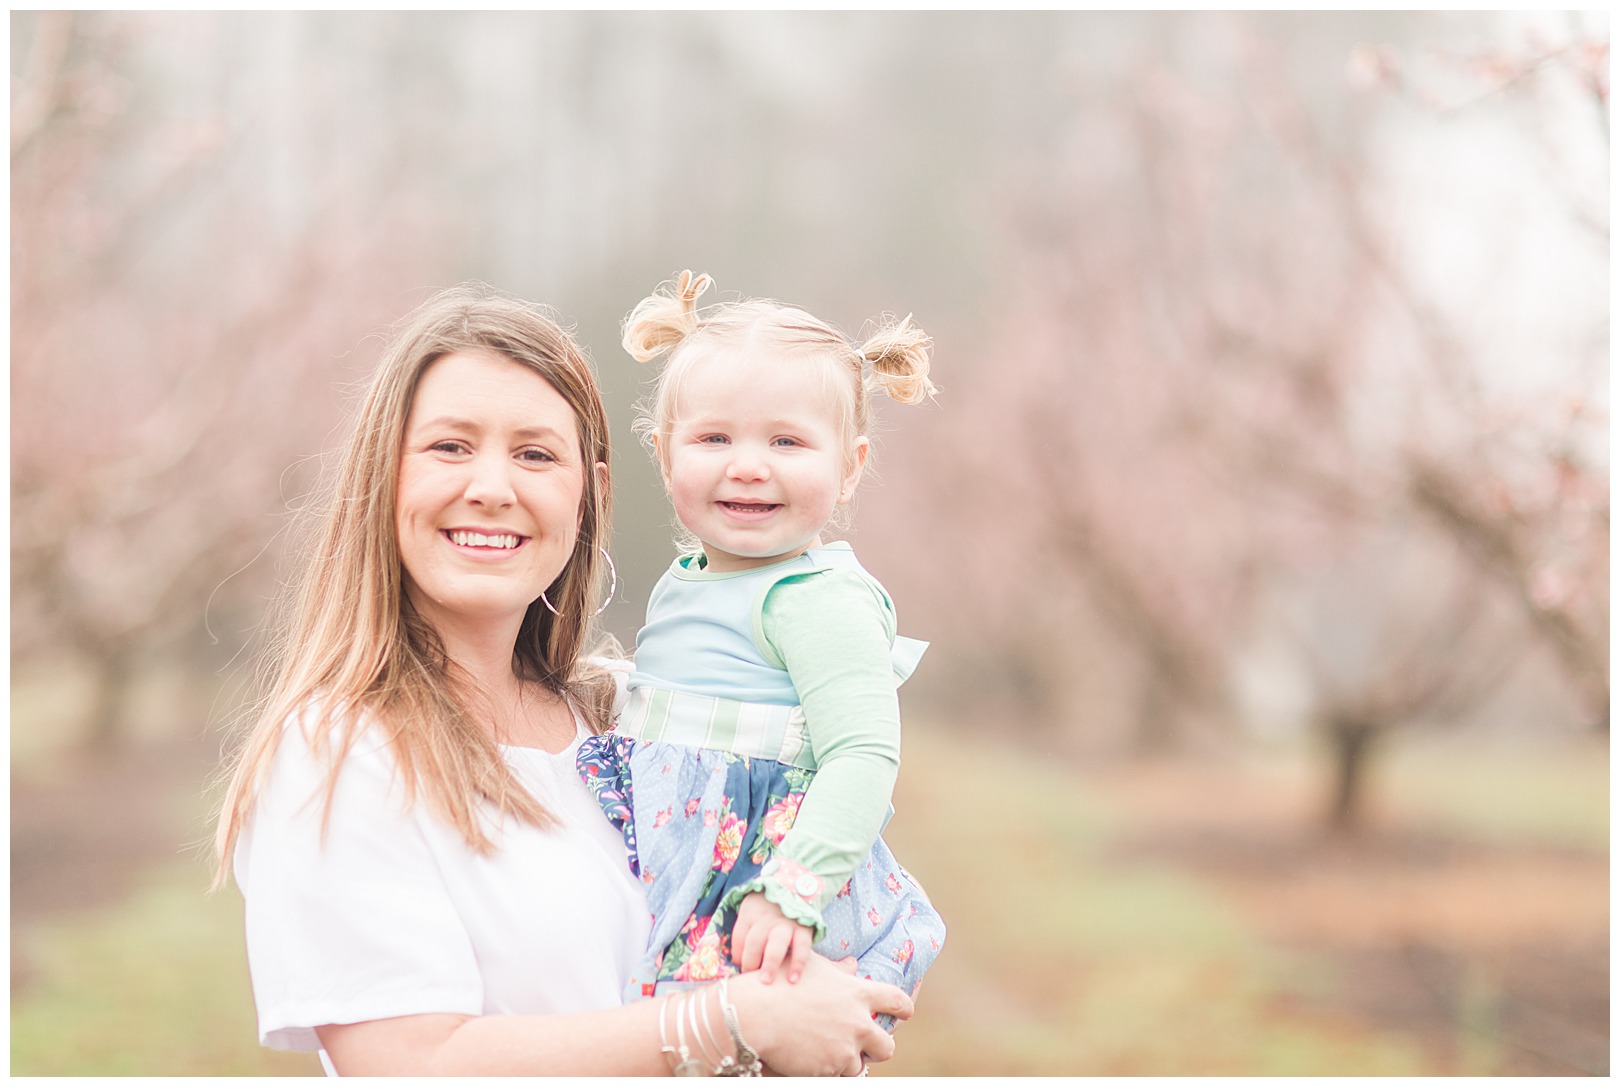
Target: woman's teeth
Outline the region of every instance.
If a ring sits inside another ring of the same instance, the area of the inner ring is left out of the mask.
[[[487,547],[509,549],[517,547],[522,538],[516,535],[509,534],[487,535],[474,532],[453,530],[448,533],[453,543],[462,546]]]

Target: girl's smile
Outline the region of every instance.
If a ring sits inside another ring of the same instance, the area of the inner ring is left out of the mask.
[[[735,516],[745,519],[755,519],[764,517],[783,507],[778,503],[755,503],[732,501],[722,501],[717,504]]]

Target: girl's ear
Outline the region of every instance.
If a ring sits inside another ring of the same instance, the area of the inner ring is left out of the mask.
[[[870,451],[870,440],[863,436],[856,440],[850,468],[840,489],[838,500],[839,504],[844,504],[852,499],[861,477]]]

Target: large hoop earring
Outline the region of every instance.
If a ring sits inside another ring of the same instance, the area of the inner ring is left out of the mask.
[[[610,555],[605,549],[599,545],[598,549],[609,566],[611,579],[607,596],[603,604],[591,614],[591,618],[598,616],[610,605],[617,588],[617,579],[616,568]],[[563,618],[562,614],[551,604],[543,589],[540,597],[544,606],[558,618]]]

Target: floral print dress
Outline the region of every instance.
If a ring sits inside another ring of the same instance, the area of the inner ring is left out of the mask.
[[[627,983],[626,998],[649,997],[666,988],[710,981],[736,972],[729,943],[737,903],[727,901],[728,892],[776,870],[775,851],[793,825],[798,809],[816,774],[812,768],[727,748],[748,747],[742,739],[723,747],[638,737],[649,700],[634,697],[615,730],[583,741],[578,761],[582,776],[625,841],[631,869],[645,883],[654,923],[648,952]],[[944,941],[944,924],[918,884],[905,872],[881,839],[821,912],[824,927],[813,949],[834,960],[855,956],[860,974],[914,992]],[[816,877],[800,873],[800,894],[809,892]]]

